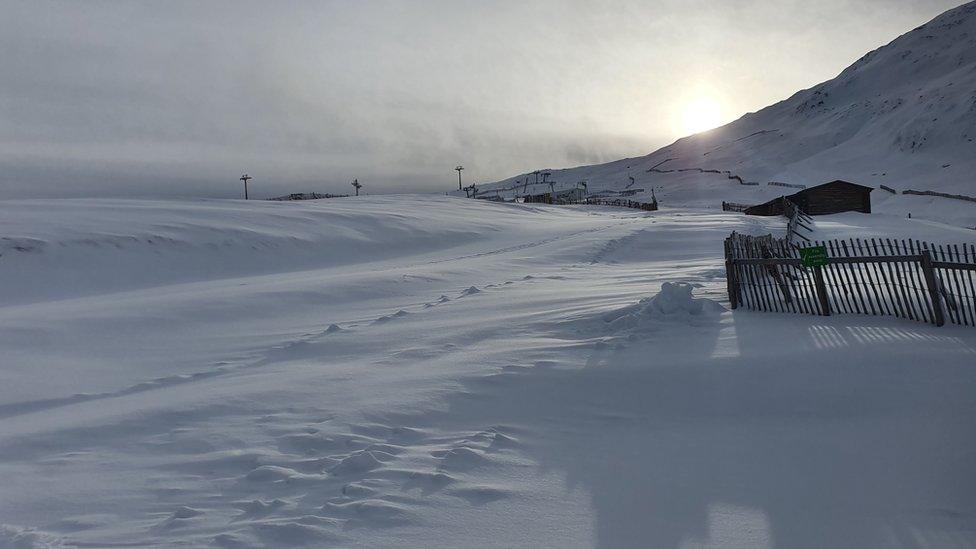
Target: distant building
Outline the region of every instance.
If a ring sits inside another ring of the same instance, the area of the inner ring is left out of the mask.
[[[558,204],[563,203],[579,203],[586,199],[586,192],[584,188],[576,188],[566,189],[555,191],[554,202]]]
[[[871,213],[871,207],[870,194],[873,188],[841,180],[837,180],[805,189],[794,194],[777,198],[768,202],[744,209],[746,214],[765,216],[783,215],[784,211],[783,201],[784,197],[797,205],[802,211],[810,215],[822,215],[852,211]]]

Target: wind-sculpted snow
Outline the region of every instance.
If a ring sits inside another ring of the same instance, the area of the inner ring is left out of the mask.
[[[397,198],[369,197],[298,202],[236,201],[48,200],[0,201],[0,303],[24,303],[36,299],[65,298],[171,284],[374,262],[408,256],[423,259],[423,255],[478,242],[486,242],[485,254],[497,251],[489,246],[494,234],[518,229],[523,216],[520,207],[494,206],[494,216],[475,215],[484,205],[435,195]],[[537,215],[555,222],[546,235],[559,238],[559,221],[566,214],[552,210],[536,210]]]
[[[975,476],[973,430],[976,332],[872,317],[814,317],[725,311],[722,239],[730,231],[758,233],[782,229],[782,221],[688,208],[648,212],[588,207],[525,207],[451,198],[369,197],[303,205],[163,202],[89,201],[1,204],[9,232],[49,243],[39,252],[5,252],[0,261],[22,274],[5,279],[34,293],[2,295],[18,303],[0,307],[0,546],[371,547],[865,547],[973,545],[976,499],[966,480]],[[172,235],[184,244],[160,251],[175,271],[144,273],[135,268],[156,250],[146,242],[96,248],[97,254],[74,254],[78,235],[137,234],[158,223],[191,228]],[[53,276],[25,257],[42,257],[62,270],[62,283],[83,269],[99,282],[41,290]],[[842,215],[817,223],[831,234],[868,231],[880,217]],[[912,220],[927,240],[944,241],[963,230]],[[214,250],[215,260],[188,252],[229,237],[234,244]],[[300,235],[313,254],[277,240],[281,234]],[[256,251],[248,243],[281,242]],[[437,230],[453,241],[428,239]]]

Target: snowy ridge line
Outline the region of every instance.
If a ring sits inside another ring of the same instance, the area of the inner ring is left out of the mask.
[[[829,316],[836,313],[891,316],[943,326],[947,318],[954,324],[976,327],[976,285],[972,276],[976,269],[976,245],[939,245],[918,240],[866,239],[840,239],[808,242],[810,246],[822,247],[828,252],[820,266],[807,267],[801,248],[782,239],[754,237],[733,233],[725,242],[728,293],[733,310],[744,303],[750,309],[771,312],[788,312]]]

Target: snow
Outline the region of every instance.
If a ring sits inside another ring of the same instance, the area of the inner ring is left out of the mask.
[[[664,206],[656,212],[592,206],[559,207],[413,195],[284,202],[213,200],[0,200],[0,548],[79,546],[358,547],[976,547],[976,390],[976,330],[869,316],[818,317],[728,310],[721,242],[730,233],[783,233],[784,220],[720,212],[720,202],[758,203],[792,191],[769,181],[813,185],[832,179],[971,195],[976,157],[976,2],[957,8],[868,55],[831,80],[721,128],[686,138],[645,157],[552,172],[559,190],[586,179],[590,193],[656,195]],[[848,213],[816,218],[812,239],[881,237],[951,243],[976,241],[976,203],[874,191],[874,215]],[[482,187],[512,198],[525,175]]]
[[[841,179],[877,188],[872,194],[874,211],[895,215],[920,217],[976,229],[976,203],[928,196],[892,195],[880,189],[882,184],[897,190],[930,190],[976,197],[972,175],[976,170],[976,2],[969,2],[944,14],[863,57],[834,78],[724,126],[684,138],[647,156],[620,160],[600,165],[551,170],[558,191],[586,180],[589,193],[644,189],[632,199],[647,200],[653,188],[658,199],[666,205],[719,208],[722,201],[757,204],[796,190],[768,184],[778,182],[811,186]],[[533,174],[521,174],[499,182],[478,186],[488,196],[493,189],[505,189],[500,195],[510,198],[524,191],[516,182],[536,181]],[[528,184],[529,194],[549,191],[547,185]],[[742,185],[730,176],[737,176],[751,185]]]
[[[976,411],[976,330],[877,317],[780,315],[727,309],[721,240],[732,230],[752,234],[783,230],[783,221],[686,207],[647,212],[617,208],[500,204],[447,197],[406,195],[293,202],[92,200],[0,201],[0,357],[0,547],[167,545],[240,547],[339,546],[400,547],[964,547],[976,544],[976,448],[971,419]],[[840,214],[816,220],[820,237],[859,236],[900,228],[915,238],[947,243],[972,234],[947,224],[883,215]]]
[[[693,297],[694,284],[682,282],[663,282],[660,292],[649,298],[643,299],[636,304],[604,314],[603,318],[612,332],[620,333],[629,328],[633,328],[649,322],[659,322],[688,321],[717,314],[725,309],[717,302],[707,299],[697,299]]]

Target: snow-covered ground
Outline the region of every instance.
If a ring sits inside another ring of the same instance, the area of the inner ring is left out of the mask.
[[[316,546],[425,547],[968,547],[976,545],[976,330],[861,316],[811,317],[726,310],[721,240],[732,230],[754,234],[782,230],[782,221],[697,209],[667,209],[651,213],[614,208],[529,206],[431,196],[396,196],[295,203],[223,201],[0,201],[0,479],[0,547],[151,545],[250,547]],[[913,237],[959,242],[967,233],[935,223],[848,214],[817,219],[824,237],[914,224]]]

